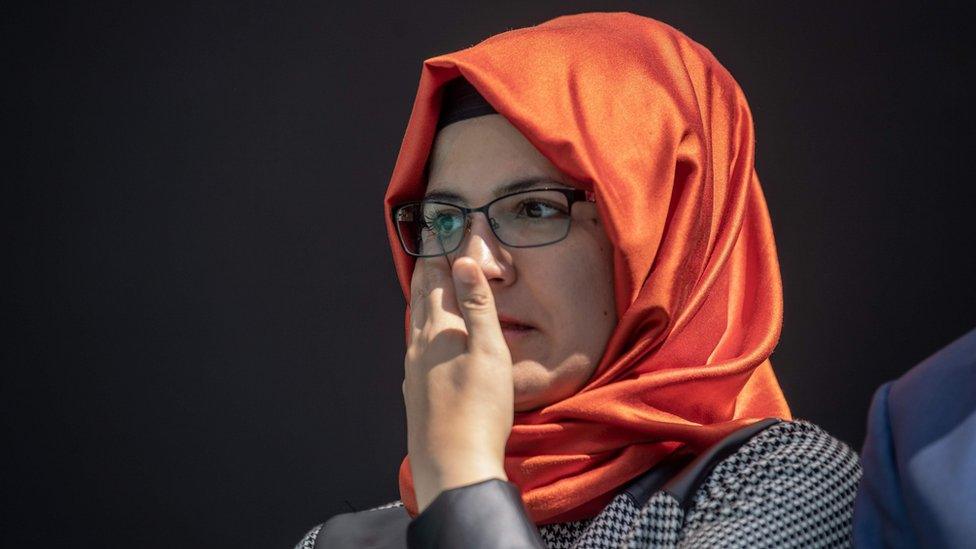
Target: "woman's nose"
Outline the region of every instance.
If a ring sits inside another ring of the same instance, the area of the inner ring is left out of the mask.
[[[454,260],[463,256],[471,257],[480,265],[489,282],[494,281],[508,283],[514,282],[515,274],[510,253],[499,241],[490,227],[488,218],[479,212],[471,215],[467,230],[458,249],[452,254]]]

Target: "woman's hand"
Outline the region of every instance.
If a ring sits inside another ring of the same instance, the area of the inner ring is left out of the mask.
[[[514,421],[514,396],[511,355],[501,331],[491,289],[483,272],[472,258],[459,257],[451,267],[446,260],[439,258],[418,259],[412,278],[410,338],[405,358],[405,375],[403,390],[408,426],[408,452],[419,510],[423,510],[443,490],[493,478],[507,479],[503,465],[505,447]]]

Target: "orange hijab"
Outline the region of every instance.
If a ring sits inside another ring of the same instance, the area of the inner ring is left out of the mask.
[[[525,506],[536,525],[595,517],[623,486],[683,445],[698,452],[741,427],[765,417],[791,418],[768,358],[781,334],[782,312],[781,282],[770,219],[754,166],[754,136],[750,110],[740,87],[707,49],[662,22],[624,12],[579,14],[559,17],[538,25],[501,33],[469,48],[425,60],[408,126],[385,198],[388,235],[400,284],[408,301],[413,260],[401,250],[390,215],[392,205],[423,196],[425,185],[423,170],[434,138],[443,84],[462,75],[554,165],[596,195],[597,209],[614,248],[615,298],[618,322],[592,378],[577,394],[537,410],[516,413],[503,464],[510,481],[520,488]],[[417,507],[408,455],[399,468],[400,495],[410,516],[417,516]]]

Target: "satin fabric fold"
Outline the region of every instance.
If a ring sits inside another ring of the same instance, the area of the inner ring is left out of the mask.
[[[739,427],[766,417],[790,418],[790,413],[768,359],[780,335],[783,308],[781,282],[770,218],[754,166],[754,134],[750,111],[741,88],[706,48],[664,23],[625,12],[574,14],[496,35],[472,47],[425,60],[407,128],[384,201],[389,240],[401,288],[407,300],[414,261],[401,250],[391,218],[391,206],[424,195],[424,169],[435,133],[443,84],[463,76],[555,166],[595,194],[599,214],[614,249],[615,305],[619,321],[592,378],[577,394],[536,410],[516,413],[503,464],[510,481],[518,486],[531,519],[538,525],[592,517],[628,482],[682,446],[701,451]],[[399,466],[400,495],[410,516],[417,516],[417,507],[408,455]]]

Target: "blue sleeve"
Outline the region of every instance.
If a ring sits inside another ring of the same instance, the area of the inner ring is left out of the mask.
[[[868,432],[862,453],[864,476],[854,515],[855,539],[859,547],[905,547],[919,544],[931,547],[969,547],[976,538],[976,521],[972,518],[976,505],[976,330],[973,330],[919,364],[899,379],[883,387],[875,396],[868,423]]]
[[[900,486],[898,469],[895,462],[894,449],[888,412],[888,400],[891,384],[887,383],[877,390],[872,400],[868,417],[867,434],[861,453],[861,459],[863,474],[855,501],[853,528],[853,546],[859,548],[886,547],[916,547],[915,536],[907,517]]]

